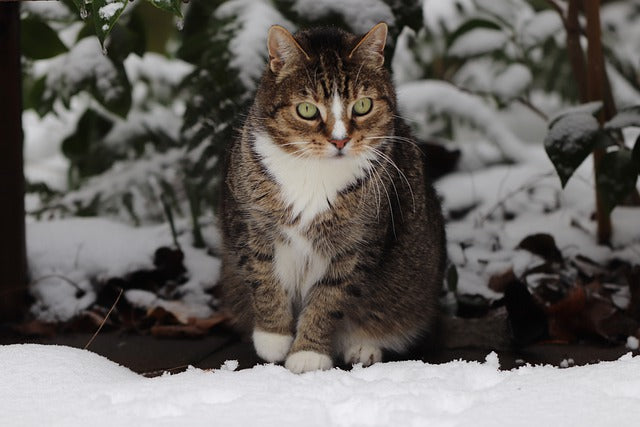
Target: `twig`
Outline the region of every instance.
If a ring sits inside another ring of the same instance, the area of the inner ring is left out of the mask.
[[[120,291],[116,299],[113,304],[104,318],[96,331],[91,338],[84,347],[85,351],[88,348],[99,333],[109,317],[113,310],[117,304],[120,298],[123,293],[124,288],[120,288]]]
[[[533,104],[529,100],[522,96],[515,99],[540,117],[546,122],[548,121],[548,117],[546,113],[545,113]]]
[[[546,0],[546,3],[559,14],[565,28],[567,28],[567,22],[566,18],[564,14],[564,11],[561,5],[554,0]]]

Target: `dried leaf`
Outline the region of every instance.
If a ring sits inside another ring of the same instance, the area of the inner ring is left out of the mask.
[[[204,330],[208,330],[220,324],[225,322],[231,318],[229,314],[225,312],[219,312],[207,318],[189,318],[189,324],[197,327]]]
[[[16,325],[12,328],[17,332],[26,336],[41,336],[50,337],[56,335],[56,329],[55,324],[35,319],[21,324]]]
[[[509,270],[503,272],[492,275],[489,280],[488,287],[496,292],[504,293],[508,285],[512,282],[517,281],[517,279],[512,269],[507,269]]]

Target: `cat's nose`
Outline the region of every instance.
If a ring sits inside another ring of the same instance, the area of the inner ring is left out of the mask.
[[[343,149],[346,144],[350,141],[350,138],[345,138],[343,139],[338,140],[336,139],[329,139],[329,142],[335,146],[339,149]]]

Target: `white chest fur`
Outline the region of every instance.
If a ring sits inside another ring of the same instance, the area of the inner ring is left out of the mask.
[[[283,202],[292,208],[292,217],[300,216],[300,226],[305,227],[320,213],[330,208],[330,204],[334,201],[340,191],[364,176],[370,165],[369,160],[363,156],[347,156],[332,158],[299,158],[284,151],[265,134],[256,134],[255,139],[255,148],[263,163],[278,183]]]
[[[317,215],[328,210],[340,191],[356,181],[365,174],[370,162],[365,158],[344,157],[327,159],[308,159],[296,157],[279,148],[266,134],[257,134],[255,138],[255,148],[263,163],[279,185],[281,199],[286,205],[291,207],[292,218],[301,217],[296,227],[288,227],[282,231],[287,237],[286,241],[275,243],[274,270],[281,284],[293,299],[300,301],[304,299],[313,285],[323,277],[329,264],[329,259],[316,251],[312,244],[302,232]]]

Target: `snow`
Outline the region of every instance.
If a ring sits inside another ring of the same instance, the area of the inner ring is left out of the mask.
[[[223,3],[215,10],[216,19],[226,19],[236,16],[237,26],[235,35],[230,42],[229,47],[231,54],[230,66],[237,70],[241,82],[247,89],[254,89],[266,63],[267,54],[266,39],[269,27],[275,24],[281,25],[291,31],[295,31],[295,26],[280,14],[268,0],[231,0]]]
[[[508,34],[502,31],[498,30],[483,28],[477,28],[466,32],[455,40],[448,51],[451,56],[466,57],[483,54],[503,48],[508,39]]]
[[[525,26],[521,36],[524,47],[532,47],[563,31],[563,26],[561,18],[556,11],[550,10],[543,10],[535,15]]]
[[[122,277],[136,270],[153,268],[153,252],[161,246],[174,246],[169,225],[148,226],[136,228],[104,218],[72,218],[61,220],[41,222],[31,221],[27,222],[27,245],[31,282],[30,290],[38,302],[31,308],[34,314],[45,321],[67,320],[89,306],[95,299],[96,285],[114,277]],[[186,259],[185,266],[189,273],[189,280],[180,287],[184,291],[183,304],[163,302],[154,295],[135,293],[125,295],[131,302],[144,307],[159,306],[175,308],[186,316],[205,317],[213,312],[208,305],[210,297],[204,292],[218,281],[220,260],[192,247],[187,234],[179,238]],[[75,295],[79,289],[85,293],[79,300]]]
[[[46,61],[38,61],[33,71],[36,76],[46,75],[46,84],[45,95],[54,89],[58,92],[68,97],[75,95],[80,85],[89,79],[95,79],[96,89],[107,102],[117,99],[125,88],[115,83],[118,78],[118,71],[113,63],[102,52],[98,39],[94,37],[86,37],[77,42],[69,52],[55,57]]]
[[[628,336],[630,337],[627,337],[626,346],[628,348],[631,350],[638,350],[638,349],[640,346],[640,340],[638,340],[638,338],[632,336]]]
[[[439,114],[447,114],[466,118],[479,128],[481,128],[507,159],[516,160],[524,160],[522,143],[517,136],[496,117],[496,111],[479,97],[462,91],[448,83],[436,80],[421,80],[398,85],[397,90],[400,108],[404,116],[417,121],[421,120],[421,113],[425,112]]]
[[[125,5],[125,3],[114,2],[101,7],[98,9],[98,13],[99,17],[103,20],[109,20],[113,18]]]
[[[46,182],[51,189],[64,190],[67,186],[67,173],[69,166],[69,161],[61,152],[62,141],[68,136],[75,127],[80,115],[79,111],[72,110],[68,112],[62,111],[58,114],[50,113],[41,118],[34,110],[25,110],[22,115],[22,122],[24,134],[25,177],[31,182]]]
[[[484,363],[456,361],[440,365],[432,365],[414,361],[377,364],[367,368],[355,367],[350,371],[334,370],[296,375],[279,366],[263,365],[237,372],[237,361],[227,361],[220,369],[206,370],[191,368],[182,373],[147,379],[89,351],[60,346],[26,345],[0,346],[0,405],[6,425],[39,426],[45,420],[51,426],[151,426],[176,425],[275,426],[434,426],[537,426],[541,425],[590,426],[632,425],[640,415],[640,357],[624,356],[616,361],[580,367],[555,368],[548,366],[525,366],[509,371],[500,371],[498,357],[493,353],[489,354]]]
[[[424,22],[429,31],[435,34],[441,34],[445,29],[448,33],[452,32],[463,22],[466,15],[475,9],[474,0],[461,0],[457,1],[445,0],[423,0],[423,16]]]
[[[617,207],[612,213],[614,228],[610,247],[597,245],[595,241],[595,224],[591,218],[594,204],[593,175],[592,162],[588,161],[578,168],[563,191],[550,161],[539,144],[522,147],[522,155],[527,159],[516,165],[499,165],[477,170],[453,172],[434,183],[443,201],[443,210],[448,217],[457,211],[470,210],[462,220],[449,220],[447,226],[448,254],[458,271],[459,280],[458,289],[461,294],[478,294],[490,299],[496,299],[502,296],[487,287],[488,280],[494,274],[503,272],[511,268],[518,275],[544,260],[517,247],[521,240],[534,233],[550,233],[565,258],[580,254],[604,265],[615,258],[637,264],[640,254],[640,228],[638,224],[640,207]],[[624,307],[629,299],[627,294],[619,303]],[[512,220],[504,220],[505,212],[513,216]]]
[[[522,64],[515,63],[510,65],[501,73],[496,76],[495,75],[493,92],[495,93],[503,99],[507,100],[519,96],[533,80],[531,72],[527,67]]]
[[[369,31],[373,26],[382,21],[390,25],[394,25],[395,19],[390,7],[383,0],[352,0],[348,1],[340,0],[296,0],[293,9],[297,13],[310,19],[316,20],[333,13],[340,15],[352,31],[358,34],[363,34]]]

